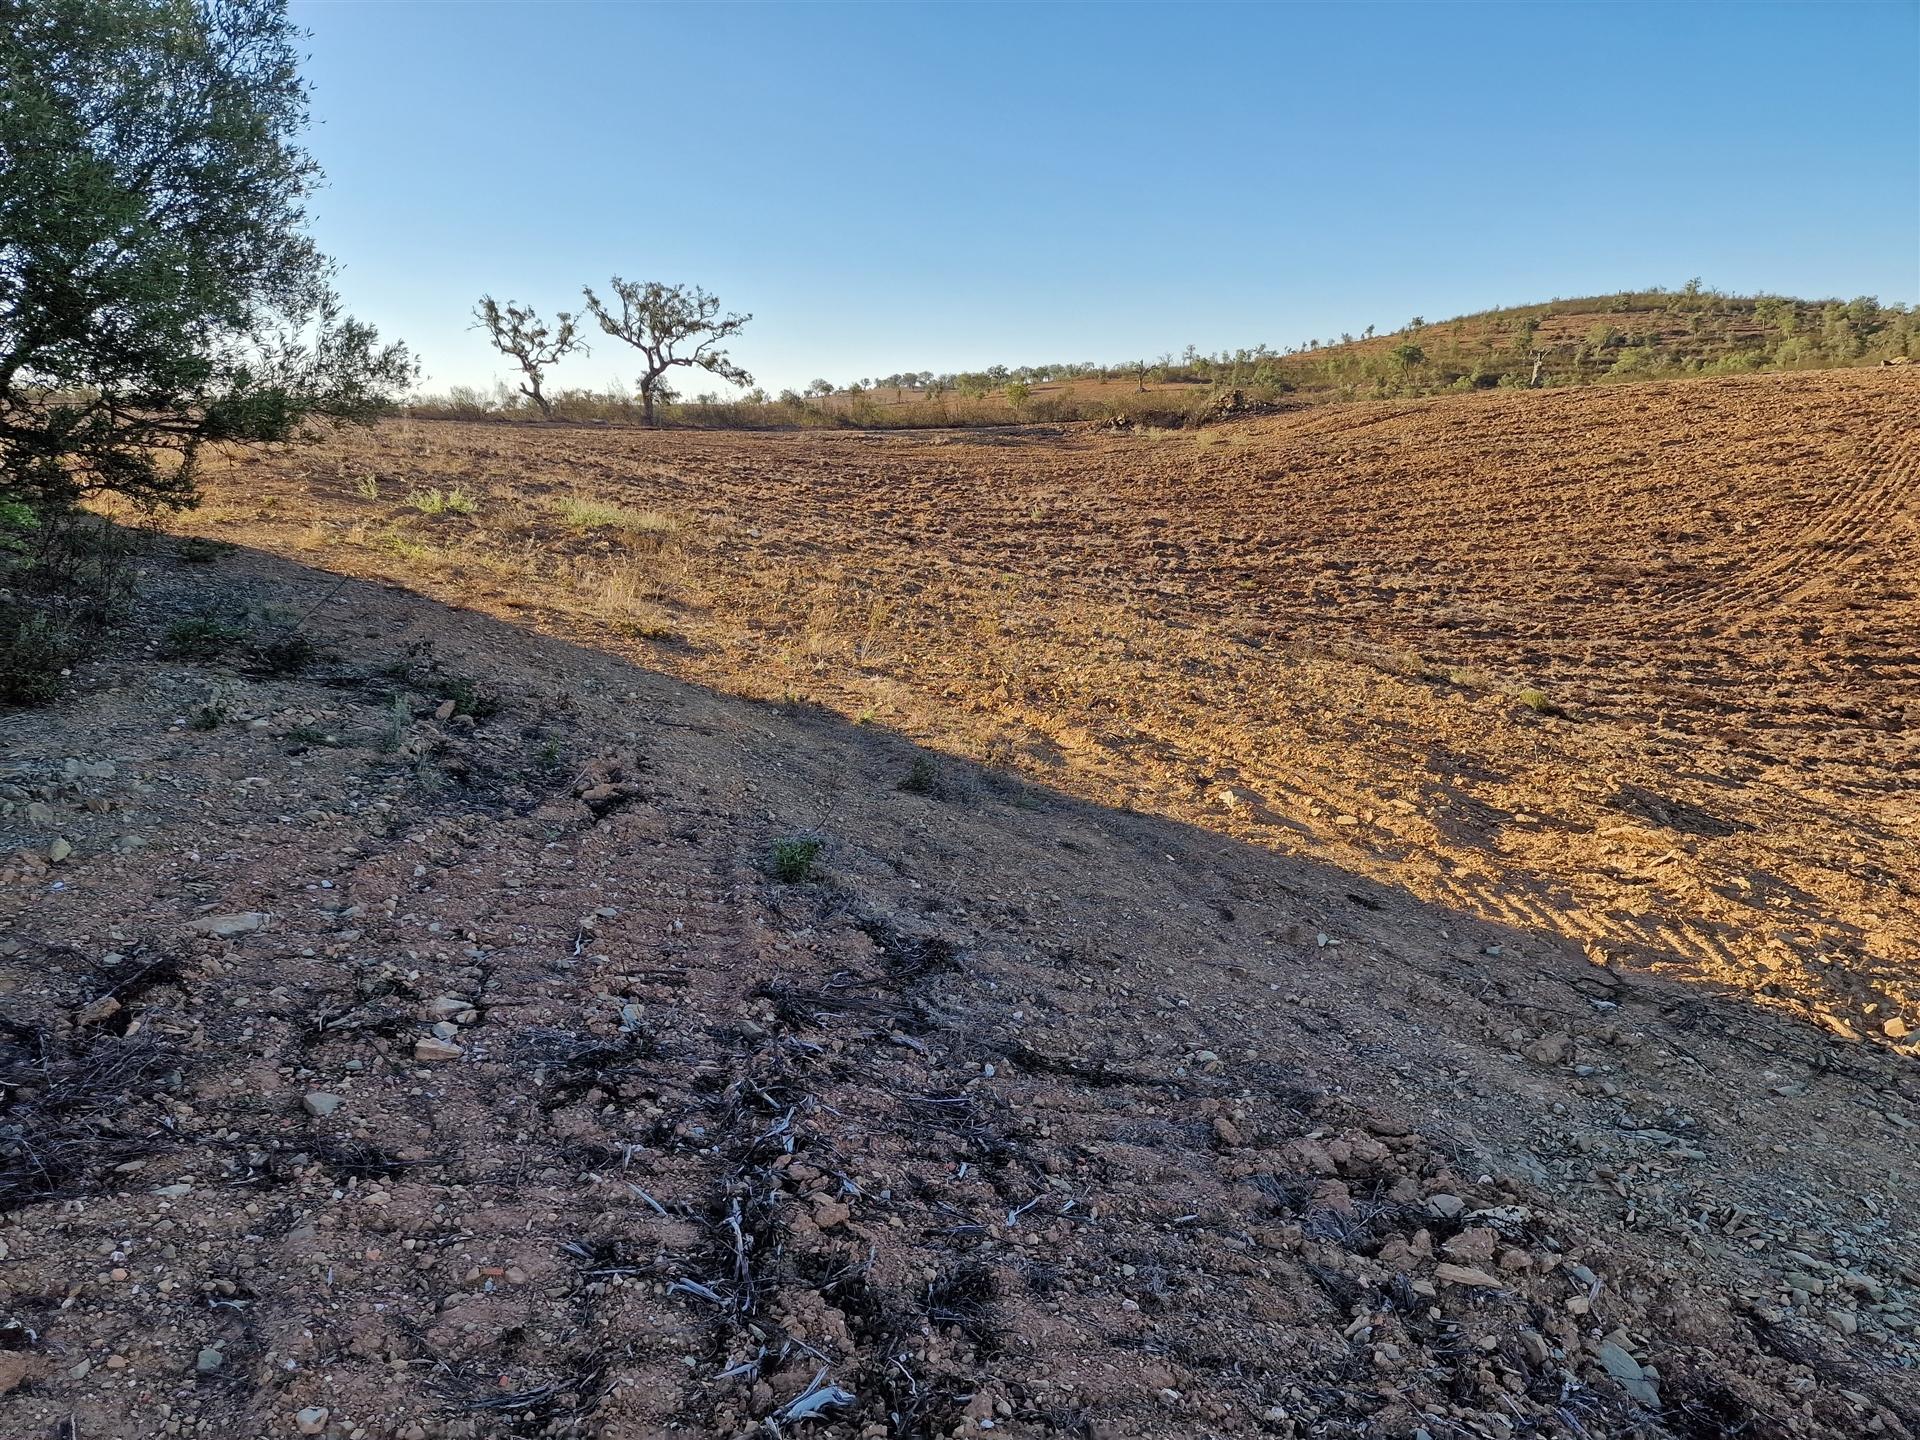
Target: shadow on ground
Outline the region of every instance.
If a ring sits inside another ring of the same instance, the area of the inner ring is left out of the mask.
[[[0,1409],[7,1433],[314,1433],[457,1436],[765,1433],[806,1419],[816,1435],[1536,1435],[1908,1433],[1916,1277],[1911,1206],[1913,1080],[1901,1062],[1722,996],[1595,964],[1560,939],[1428,905],[1390,887],[1153,816],[1101,808],[816,710],[744,702],[666,679],[621,657],[250,551],[194,567],[158,553],[134,624],[85,665],[58,706],[5,717],[6,878],[0,1148],[12,1217],[0,1266]],[[277,672],[244,640],[206,662],[160,658],[171,625],[209,610],[252,615],[256,639],[297,627],[318,643],[310,664]]]

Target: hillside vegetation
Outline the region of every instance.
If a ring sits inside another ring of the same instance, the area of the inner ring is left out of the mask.
[[[1432,324],[1417,316],[1391,333],[1373,327],[1278,350],[1263,345],[1205,355],[1196,349],[1123,363],[1065,362],[958,372],[908,371],[836,385],[824,379],[775,397],[757,390],[734,402],[706,394],[663,407],[666,423],[725,428],[812,426],[897,427],[1115,420],[1172,425],[1255,408],[1287,408],[1321,401],[1403,397],[1496,388],[1547,388],[1698,375],[1829,368],[1920,359],[1920,326],[1911,307],[1862,296],[1847,301],[1728,295],[1695,282],[1676,290],[1632,291],[1489,310]],[[531,404],[502,385],[487,393],[464,386],[417,401],[409,412],[421,418],[539,418]],[[639,419],[639,401],[628,392],[575,390],[558,394],[554,413],[564,420],[630,423]]]

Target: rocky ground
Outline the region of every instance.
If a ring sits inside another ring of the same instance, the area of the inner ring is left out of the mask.
[[[1688,784],[1725,797],[1707,816],[1673,793],[1684,704],[1636,721],[1556,656],[1576,647],[1542,630],[1531,639],[1557,717],[1473,683],[1403,674],[1331,647],[1384,644],[1363,607],[1351,633],[1268,634],[1243,684],[1308,695],[1360,739],[1351,789],[1385,785],[1378,757],[1453,714],[1452,786],[1404,789],[1353,811],[1259,787],[1221,719],[1173,738],[1240,768],[1192,783],[1171,746],[1121,794],[1111,746],[1041,755],[1031,737],[1063,730],[1064,684],[1016,674],[994,695],[904,621],[849,653],[841,620],[766,638],[767,552],[824,568],[773,498],[724,527],[683,501],[671,547],[649,521],[504,579],[485,546],[416,557],[341,531],[326,571],[292,558],[321,519],[254,465],[201,523],[250,549],[157,542],[135,622],[80,668],[61,702],[0,721],[0,1185],[0,1435],[410,1437],[736,1435],[1901,1436],[1920,1426],[1920,1264],[1913,1185],[1920,1086],[1891,1008],[1913,895],[1899,852],[1897,645],[1872,648],[1904,581],[1860,574],[1845,651],[1876,654],[1867,720],[1805,723],[1771,743],[1801,760],[1733,784],[1708,772],[1745,738],[1698,735]],[[1855,910],[1773,873],[1784,953],[1768,995],[1659,951],[1441,895],[1430,857],[1481,823],[1481,894],[1513,894],[1545,855],[1584,875],[1565,811],[1473,810],[1502,766],[1510,800],[1539,772],[1589,780],[1647,870],[1723,868],[1770,794],[1795,808],[1764,836],[1807,873],[1853,873]],[[1235,456],[1178,436],[895,440],[899,545],[855,555],[906,593],[908,556],[974,544],[948,490],[915,509],[912,455],[1005,454],[999,527],[1036,466],[1058,488],[1062,453],[1112,478],[1132,446],[1185,446],[1081,494],[1205,488],[1317,441],[1255,429]],[[730,473],[777,498],[780,475],[746,468],[752,442],[789,469],[851,467],[844,513],[865,515],[849,439],[671,439],[632,481],[639,491]],[[1147,599],[1129,688],[1081,722],[1113,736],[1155,709],[1170,736],[1188,607]],[[681,590],[564,612],[558,569],[644,537]],[[1095,613],[1022,603],[1037,573],[979,558],[946,589],[986,664],[1016,652],[965,608],[995,574],[1012,636]],[[1911,454],[1875,377],[1788,377],[1781,402],[1874,421],[1867,467]],[[1333,721],[1247,703],[1240,733],[1296,731],[1294,775],[1332,762]],[[1472,397],[1390,422],[1449,428],[1536,423],[1526,401]],[[1810,819],[1818,784],[1882,827],[1842,854]],[[1879,948],[1810,950],[1792,915],[1857,926],[1863,908],[1885,921]],[[498,616],[350,575],[375,551]],[[1820,630],[1764,684],[1823,706]],[[989,740],[980,760],[913,718],[941,691]],[[496,441],[421,425],[377,444],[427,447],[426,468]],[[1757,634],[1713,643],[1779,647],[1772,611],[1745,598]],[[1900,492],[1876,511],[1863,548],[1910,520]],[[894,698],[894,715],[835,704],[859,686]],[[674,482],[680,456],[704,443],[710,469]],[[349,451],[322,478],[357,492]]]

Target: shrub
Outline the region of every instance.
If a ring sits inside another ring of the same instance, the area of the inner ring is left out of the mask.
[[[486,720],[496,715],[501,708],[502,703],[498,695],[482,687],[468,677],[450,676],[439,679],[435,685],[436,692],[442,700],[452,700],[455,714],[466,714],[477,720]]]
[[[905,793],[933,796],[939,787],[938,774],[930,758],[923,754],[915,757],[907,777],[900,782],[898,788]]]
[[[209,732],[219,728],[230,717],[230,708],[225,699],[216,696],[198,703],[190,709],[188,718],[190,727],[196,731]]]
[[[375,739],[375,747],[380,753],[391,754],[399,749],[406,731],[412,722],[412,715],[404,695],[394,692],[383,711],[381,728]]]
[[[1537,714],[1553,717],[1564,717],[1567,713],[1564,708],[1553,702],[1544,691],[1534,688],[1526,688],[1516,692],[1515,699],[1522,705]]]
[[[62,674],[72,656],[71,633],[43,611],[26,612],[15,609],[0,612],[0,704],[37,704],[53,699],[59,692]]]
[[[246,631],[210,615],[200,615],[176,621],[166,631],[161,647],[162,657],[202,661],[216,659],[245,636]]]
[[[38,518],[35,511],[23,501],[0,499],[0,550],[20,553],[28,549],[30,538],[38,528]]]
[[[1648,375],[1656,368],[1652,349],[1645,346],[1630,346],[1621,350],[1608,372],[1609,376],[1630,378]]]
[[[775,879],[786,884],[802,883],[811,877],[813,865],[824,847],[820,839],[809,837],[791,837],[775,842],[771,859],[771,871]]]
[[[311,665],[318,655],[318,648],[306,634],[297,630],[290,630],[277,635],[259,647],[258,654],[260,665],[270,673],[281,674],[297,674]]]
[[[236,548],[232,544],[200,536],[191,536],[183,538],[179,545],[179,557],[185,564],[211,564],[218,558]]]

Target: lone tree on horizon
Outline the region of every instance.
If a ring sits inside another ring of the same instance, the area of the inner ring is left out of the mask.
[[[720,301],[700,288],[649,282],[628,282],[615,275],[609,285],[618,308],[603,303],[589,286],[583,290],[587,308],[605,333],[635,346],[646,359],[645,369],[639,380],[645,425],[656,424],[656,398],[668,392],[663,377],[674,366],[698,368],[738,385],[751,385],[752,375],[732,361],[721,344],[739,332],[752,315],[720,314]]]
[[[383,412],[418,372],[407,350],[343,314],[330,282],[334,268],[306,233],[307,206],[322,176],[298,140],[308,123],[308,89],[299,72],[301,37],[281,0],[40,0],[9,9],[0,31],[0,501],[23,503],[42,518],[68,516],[87,496],[121,495],[145,510],[189,507],[198,495],[196,461],[206,444],[295,439],[308,418],[366,421]]]
[[[519,390],[536,404],[545,420],[554,418],[552,404],[542,390],[543,371],[570,353],[586,353],[588,347],[576,334],[576,316],[561,310],[551,328],[531,308],[509,300],[504,305],[483,294],[474,311],[476,326],[485,329],[494,347],[517,362],[526,377]]]

